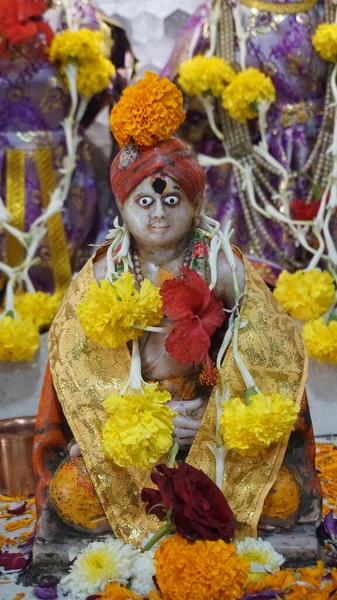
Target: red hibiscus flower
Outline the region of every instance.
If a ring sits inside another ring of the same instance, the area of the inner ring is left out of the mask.
[[[160,291],[163,302],[163,313],[176,324],[174,328],[166,338],[165,347],[168,353],[178,362],[183,364],[194,363],[200,364],[206,359],[211,344],[210,339],[217,328],[221,326],[224,320],[223,302],[215,296],[214,289],[211,293],[206,282],[192,269],[182,267],[181,271],[184,277],[165,281]]]
[[[14,45],[22,45],[39,34],[43,34],[46,40],[47,44],[50,44],[53,37],[53,33],[49,26],[42,21],[42,14],[46,11],[48,7],[45,0],[10,0],[7,4],[0,7],[0,34],[3,39],[1,48],[6,54],[6,49],[10,48]]]
[[[144,488],[141,496],[146,505],[146,513],[154,514],[161,520],[165,520],[169,511],[171,522],[179,533],[190,539],[205,539],[215,541],[219,539],[227,541],[233,538],[235,526],[235,520],[232,512],[222,492],[215,484],[203,471],[199,470],[184,462],[180,464],[178,468],[170,468],[163,464],[157,466],[157,472],[151,475],[152,481],[157,485],[158,489]]]
[[[201,242],[197,242],[194,247],[193,256],[194,258],[207,257],[208,255],[208,249],[205,243]]]
[[[306,203],[304,199],[297,199],[291,203],[290,210],[291,208],[292,217],[297,220],[313,220],[317,215],[320,207],[321,199],[318,199],[310,203]]]

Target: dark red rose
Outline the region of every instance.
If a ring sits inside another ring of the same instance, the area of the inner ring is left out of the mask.
[[[157,473],[152,473],[151,478],[159,489],[143,488],[141,499],[147,504],[146,509],[147,513],[155,514],[160,520],[165,520],[169,510],[172,523],[180,534],[190,539],[200,539],[215,540],[222,539],[227,541],[233,538],[235,525],[234,516],[223,494],[215,484],[204,472],[193,467],[186,463],[181,463],[178,468],[170,468],[163,464],[157,465]]]

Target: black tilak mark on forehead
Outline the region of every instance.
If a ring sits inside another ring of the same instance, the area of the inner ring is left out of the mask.
[[[153,188],[156,193],[161,194],[163,193],[167,186],[167,182],[164,180],[160,178],[157,178],[153,181],[152,186]]]

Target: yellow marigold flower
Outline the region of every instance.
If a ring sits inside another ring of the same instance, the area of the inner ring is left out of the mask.
[[[77,78],[77,88],[79,93],[85,96],[89,96],[100,92],[108,87],[110,82],[111,77],[115,74],[116,70],[112,62],[103,56],[99,56],[95,60],[86,62],[79,66]]]
[[[141,146],[150,146],[161,141],[168,140],[178,128],[184,120],[185,116],[183,109],[183,99],[182,94],[173,83],[166,78],[147,71],[144,77],[134,85],[128,87],[124,90],[121,98],[111,112],[110,120],[111,130],[119,145],[122,146],[132,141]]]
[[[15,309],[21,319],[31,321],[41,330],[48,329],[52,322],[58,310],[62,299],[62,295],[58,293],[50,294],[39,291],[34,293],[20,293],[15,295]]]
[[[251,397],[251,403],[247,405],[239,398],[232,398],[222,404],[221,428],[225,446],[229,450],[234,450],[244,456],[255,456],[270,446],[273,442],[287,441],[288,437],[294,426],[298,411],[291,399],[282,397],[278,392],[267,396],[260,393]]]
[[[192,542],[176,534],[173,538],[168,538],[161,543],[155,554],[156,563],[156,581],[163,597],[168,600],[229,600],[243,596],[243,588],[249,569],[248,564],[237,555],[234,543],[229,544],[221,540],[216,541],[200,540]]]
[[[276,95],[275,88],[271,79],[259,70],[254,68],[250,68],[237,74],[234,79],[225,89],[222,96],[222,104],[232,118],[244,123],[247,119],[254,119],[257,115],[257,110],[256,105],[263,100],[274,102]]]
[[[321,23],[317,28],[312,38],[313,45],[318,54],[325,60],[333,62],[337,62],[337,24]]]
[[[328,271],[322,271],[315,269],[305,272],[298,270],[293,274],[283,270],[278,278],[274,292],[276,298],[291,317],[302,320],[306,320],[315,319],[327,311],[334,300],[335,292],[334,280]]]
[[[169,450],[172,444],[173,423],[172,418],[177,415],[165,404],[172,398],[168,392],[159,392],[156,386],[145,386],[143,393],[127,392],[122,396],[113,394],[104,401],[103,406],[110,415],[103,429],[102,444],[104,453],[118,465],[122,467],[133,466],[145,469],[154,464]]]
[[[337,321],[331,321],[326,325],[321,317],[317,319],[303,324],[302,334],[308,353],[309,357],[316,358],[321,363],[337,363]]]
[[[57,63],[65,67],[71,59],[78,62],[89,61],[94,61],[102,55],[103,51],[103,32],[90,30],[85,27],[76,31],[65,30],[55,35],[49,49],[49,58],[52,63]]]
[[[198,55],[183,63],[179,69],[179,74],[178,83],[187,95],[192,96],[209,93],[215,96],[219,96],[223,93],[225,86],[233,80],[235,76],[235,72],[229,64],[223,59],[215,56],[209,57]]]
[[[34,355],[39,346],[39,332],[37,326],[32,322],[27,320],[15,319],[9,316],[5,316],[0,319],[0,361],[10,361],[14,362],[21,361],[31,361]]]
[[[104,347],[116,347],[125,343],[130,340],[134,340],[142,335],[142,328],[159,324],[163,316],[161,310],[162,302],[159,288],[146,279],[142,282],[139,292],[135,287],[134,275],[130,273],[123,273],[121,277],[111,284],[108,280],[101,281],[99,287],[96,282],[91,284],[82,301],[78,306],[78,318],[87,336],[92,340]],[[141,328],[134,328],[137,324]]]

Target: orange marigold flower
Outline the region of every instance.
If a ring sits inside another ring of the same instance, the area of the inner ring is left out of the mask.
[[[330,572],[332,579],[333,583],[337,586],[337,568],[333,567],[335,568],[332,568]]]
[[[148,596],[148,600],[161,600],[162,597],[160,595],[158,591],[154,590],[152,592],[151,590]]]
[[[103,594],[99,596],[100,599],[109,600],[143,600],[139,596],[125,587],[120,585],[116,582],[107,584]]]
[[[119,145],[122,146],[132,141],[141,146],[150,146],[161,141],[168,140],[175,132],[185,119],[185,114],[183,110],[183,96],[176,86],[165,77],[160,78],[157,74],[147,71],[144,77],[136,84],[125,89],[120,100],[111,111],[110,120],[111,130]]]
[[[320,589],[322,577],[325,575],[325,569],[322,561],[318,561],[315,567],[309,567],[299,568],[297,571],[300,576],[301,581],[305,581],[315,587],[316,589]]]
[[[221,540],[215,541],[201,540],[191,542],[176,534],[173,538],[168,538],[161,543],[155,555],[157,563],[156,572],[156,580],[163,597],[167,600],[230,600],[234,598],[240,598],[243,594],[243,587],[249,571],[249,565],[237,555],[234,543],[228,544]]]
[[[296,573],[291,569],[285,569],[278,571],[272,575],[268,575],[264,576],[260,581],[254,582],[249,583],[246,589],[246,593],[254,593],[271,589],[283,591],[288,589],[291,584],[295,581]]]
[[[329,600],[331,591],[331,585],[327,585],[324,589],[314,591],[308,586],[303,585],[299,583],[294,585],[294,587],[286,596],[287,600]]]
[[[317,448],[316,465],[317,467],[323,494],[323,514],[327,515],[331,509],[335,512],[337,511],[337,448],[335,448],[333,444],[317,444]]]

